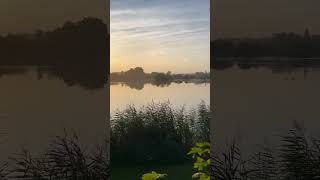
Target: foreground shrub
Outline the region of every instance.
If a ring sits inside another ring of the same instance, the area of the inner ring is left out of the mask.
[[[191,155],[195,162],[194,163],[194,169],[197,171],[193,174],[192,179],[203,180],[210,180],[210,175],[209,177],[210,171],[210,166],[211,162],[210,157],[210,143],[206,142],[202,142],[204,143],[197,143],[195,147],[192,147],[188,154],[189,155]],[[152,173],[147,173],[142,176],[142,180],[157,180],[162,178],[166,178],[167,174],[160,174],[154,171],[150,172]]]
[[[147,173],[142,176],[142,180],[157,180],[163,178],[167,176],[167,174],[163,174],[157,173],[154,171],[150,172],[152,173]]]
[[[209,177],[210,171],[210,167],[211,163],[210,156],[210,143],[206,142],[202,143],[197,143],[195,147],[191,148],[191,150],[188,154],[188,155],[192,155],[192,158],[195,160],[194,165],[194,169],[196,169],[196,172],[194,173],[192,177],[193,179],[204,180],[210,180],[210,175]]]

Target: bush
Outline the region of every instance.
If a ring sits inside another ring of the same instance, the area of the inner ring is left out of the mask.
[[[197,143],[195,147],[192,147],[188,155],[191,155],[194,160],[195,160],[194,165],[194,169],[197,171],[192,175],[192,179],[205,180],[210,180],[210,175],[209,177],[210,172],[209,170],[211,162],[210,157],[210,143],[206,142],[202,142],[204,143]],[[154,171],[150,172],[152,173],[147,173],[142,176],[142,180],[157,180],[162,178],[166,178],[167,174],[161,174]]]

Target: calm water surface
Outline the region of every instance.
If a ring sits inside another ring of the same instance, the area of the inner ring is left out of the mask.
[[[293,127],[294,121],[298,122],[302,126],[311,134],[318,136],[320,135],[320,113],[319,109],[320,105],[320,69],[316,67],[291,67],[277,66],[267,67],[261,66],[253,68],[250,65],[245,68],[239,68],[239,66],[235,66],[224,69],[214,70],[213,100],[214,108],[214,140],[218,147],[222,148],[224,144],[229,143],[235,139],[246,152],[251,152],[260,145],[277,145],[279,140],[278,136],[285,131]]]
[[[4,160],[14,153],[20,152],[22,147],[26,148],[33,152],[42,152],[50,140],[55,136],[64,134],[64,129],[71,133],[76,132],[79,136],[81,142],[90,152],[90,148],[102,142],[106,134],[108,102],[108,92],[103,88],[87,88],[77,84],[76,80],[72,81],[70,72],[67,81],[56,77],[55,73],[47,74],[42,70],[42,74],[34,68],[28,68],[24,67],[18,68],[12,68],[2,67],[0,71],[0,147],[1,151],[0,156],[0,161]],[[73,79],[77,79],[75,74]]]
[[[1,101],[0,106],[0,146],[1,152],[0,157],[0,161],[5,160],[15,153],[20,152],[22,148],[26,148],[32,152],[36,153],[41,152],[47,147],[48,143],[53,137],[64,134],[64,129],[71,133],[76,132],[79,136],[81,142],[88,150],[104,140],[106,134],[109,93],[106,88],[98,87],[98,83],[94,81],[91,85],[88,76],[83,77],[79,77],[79,72],[74,74],[70,73],[66,74],[46,68],[41,69],[34,67],[0,67],[0,97]],[[112,83],[110,95],[111,99],[111,112],[123,109],[130,104],[140,107],[152,102],[163,102],[170,101],[174,107],[180,107],[185,106],[188,108],[195,107],[203,100],[209,103],[210,93],[210,84],[206,83],[172,83],[169,85],[157,86],[149,84],[139,85],[139,88],[134,88],[120,83],[116,84]],[[63,72],[67,72],[64,68]]]
[[[200,84],[193,83],[172,83],[169,85],[161,86],[157,86],[149,84],[144,84],[143,88],[133,88],[126,85],[122,83],[111,83],[111,93],[110,97],[111,99],[111,113],[125,108],[130,104],[134,105],[138,108],[152,102],[158,103],[159,102],[165,102],[169,101],[173,106],[178,108],[184,106],[187,108],[192,108],[199,104],[202,100],[209,104],[210,100],[210,84],[206,83],[198,83]]]

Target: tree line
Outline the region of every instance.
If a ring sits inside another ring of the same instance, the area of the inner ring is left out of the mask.
[[[102,20],[90,17],[86,17],[76,22],[67,21],[62,26],[50,31],[38,30],[30,34],[11,34],[0,36],[0,65],[20,68],[23,66],[33,66],[38,67],[38,73],[40,78],[43,74],[46,74],[60,78],[69,85],[78,84],[86,88],[94,89],[103,87],[108,77],[110,46],[110,39],[107,26]]]
[[[225,38],[217,39],[211,42],[211,52],[214,57],[222,58],[223,57],[284,57],[307,58],[316,58],[320,57],[320,35],[312,35],[307,28],[304,34],[293,33],[293,32],[288,33],[284,32],[280,33],[274,33],[271,37],[253,38]]]
[[[210,73],[208,72],[198,72],[186,74],[177,73],[177,74],[170,72],[172,71],[165,72],[167,73],[161,72],[157,72],[145,73],[143,68],[139,67],[135,67],[137,68],[132,68],[126,71],[118,72],[114,72],[110,74],[110,77],[111,81],[116,82],[137,81],[154,82],[155,84],[176,81],[183,81],[195,79],[200,80],[209,80],[210,78]]]

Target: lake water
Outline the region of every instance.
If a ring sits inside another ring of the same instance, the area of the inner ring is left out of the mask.
[[[5,160],[14,153],[19,153],[24,147],[36,154],[42,152],[47,146],[50,140],[58,135],[63,136],[65,128],[71,134],[76,131],[83,146],[87,147],[88,151],[94,146],[101,143],[106,136],[107,130],[107,118],[109,107],[109,95],[108,88],[104,88],[105,84],[101,84],[100,81],[95,81],[93,76],[75,71],[58,70],[46,67],[7,67],[1,66],[0,71],[0,146],[1,152],[0,157],[0,161]],[[119,83],[119,84],[112,83],[110,90],[111,103],[110,112],[123,109],[129,104],[135,104],[137,108],[152,102],[163,102],[169,100],[174,107],[186,106],[188,108],[195,107],[203,100],[208,104],[210,97],[210,84],[206,83],[172,83],[169,85],[157,86],[149,84],[140,85],[136,88]]]
[[[244,152],[251,152],[260,145],[277,145],[280,134],[293,127],[294,121],[298,122],[304,128],[311,134],[319,136],[320,122],[320,113],[319,109],[320,105],[320,70],[317,65],[307,66],[297,64],[288,66],[286,65],[276,65],[272,64],[256,64],[236,65],[219,69],[214,69],[213,100],[214,108],[213,129],[215,143],[221,149],[226,143],[230,143],[234,138],[240,145]]]
[[[202,100],[209,104],[210,102],[210,83],[172,83],[168,85],[158,86],[150,84],[145,84],[133,86],[130,86],[123,83],[111,83],[110,91],[111,91],[110,97],[111,99],[111,113],[117,110],[121,110],[125,108],[129,105],[134,105],[138,108],[153,102],[157,103],[160,102],[165,102],[169,101],[172,105],[174,107],[178,108],[184,106],[187,108],[192,108],[197,106]]]
[[[107,125],[108,101],[108,91],[102,86],[98,88],[96,81],[92,80],[93,84],[90,84],[91,78],[88,74],[83,74],[84,78],[80,77],[79,73],[64,70],[60,71],[47,68],[25,67],[14,68],[4,67],[0,67],[0,147],[1,151],[0,156],[0,161],[5,160],[14,153],[20,152],[23,147],[28,149],[33,153],[41,152],[45,149],[52,138],[58,135],[63,136],[65,128],[72,136],[73,132],[77,133],[83,146],[90,152],[90,147],[101,144],[106,136]]]

